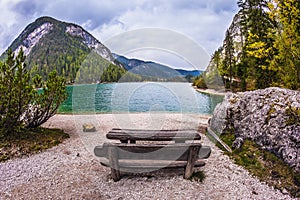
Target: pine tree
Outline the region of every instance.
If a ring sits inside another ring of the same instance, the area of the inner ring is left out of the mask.
[[[7,53],[7,58],[4,63],[0,62],[0,137],[4,135],[14,134],[25,128],[35,128],[47,121],[50,117],[54,115],[60,104],[66,98],[65,83],[64,79],[58,76],[55,71],[51,72],[47,81],[43,82],[41,76],[36,75],[31,79],[31,74],[25,62],[25,57],[22,48],[16,57],[15,56],[10,49]],[[42,87],[41,91],[33,87],[34,86],[39,88]]]
[[[274,46],[278,49],[278,53],[275,57],[270,66],[280,69],[281,80],[283,84],[282,86],[292,89],[300,89],[300,4],[299,0],[283,0],[285,1],[274,0],[273,4],[270,4],[273,16],[277,20],[279,24],[275,38],[276,41]]]
[[[274,23],[270,18],[268,12],[268,4],[267,0],[239,0],[238,4],[241,9],[241,13],[242,17],[241,24],[243,32],[245,36],[245,40],[242,57],[239,67],[244,67],[243,71],[247,73],[246,75],[247,79],[247,88],[250,89],[264,88],[269,86],[276,82],[277,77],[276,74],[276,69],[269,67],[270,63],[273,58],[275,50],[274,49],[274,42],[273,37],[269,34],[274,28]]]
[[[223,77],[226,76],[224,79],[229,79],[229,87],[231,90],[232,91],[234,90],[233,86],[233,82],[235,63],[234,48],[233,39],[228,29],[226,32],[226,35],[224,43],[224,57],[223,66],[224,70]],[[225,85],[226,87],[226,84]]]

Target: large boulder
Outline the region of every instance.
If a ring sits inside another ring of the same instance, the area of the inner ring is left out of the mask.
[[[234,94],[227,94],[222,102],[216,108],[210,123],[211,128],[220,134],[221,134],[227,131],[234,131],[235,137],[236,139],[233,144],[233,148],[238,148],[243,144],[243,140],[248,139],[254,141],[262,148],[272,152],[297,171],[300,171],[300,92],[286,89],[272,87],[266,89]]]

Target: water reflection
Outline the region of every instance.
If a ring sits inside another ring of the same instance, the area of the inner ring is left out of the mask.
[[[68,98],[59,108],[59,113],[117,113],[128,112],[132,113],[139,112],[169,112],[192,113],[211,114],[216,105],[223,100],[223,96],[203,94],[195,91],[190,85],[189,83],[154,83],[151,82],[147,83],[123,83],[101,84],[77,85],[71,86],[67,86]]]

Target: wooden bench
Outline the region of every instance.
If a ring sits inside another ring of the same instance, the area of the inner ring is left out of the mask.
[[[142,170],[142,172],[166,168],[185,168],[184,178],[188,179],[192,176],[194,167],[199,167],[205,165],[204,159],[209,157],[211,152],[210,147],[202,146],[200,142],[201,137],[196,131],[190,130],[142,130],[120,129],[113,129],[105,136],[109,139],[118,140],[122,143],[105,143],[101,146],[96,146],[94,150],[95,155],[103,158],[100,164],[111,168],[113,181],[117,181],[121,179],[121,172],[138,172],[138,170]],[[174,142],[162,144],[161,141],[174,141]],[[139,141],[146,141],[146,143],[136,143]]]

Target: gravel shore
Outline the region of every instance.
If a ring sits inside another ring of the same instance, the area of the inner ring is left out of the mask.
[[[159,113],[161,114],[113,114],[91,115],[56,115],[43,126],[62,128],[71,136],[61,144],[42,153],[33,155],[27,158],[15,159],[0,164],[0,199],[221,199],[291,199],[288,195],[276,190],[257,180],[241,167],[236,165],[202,134],[202,144],[212,146],[212,154],[206,161],[206,166],[199,169],[205,171],[206,177],[203,183],[183,179],[183,170],[166,170],[140,175],[127,175],[117,182],[113,181],[110,176],[110,169],[100,165],[99,160],[93,154],[93,148],[106,141],[105,135],[112,127],[133,128],[196,128],[200,125],[207,124],[208,117],[194,114],[188,115]],[[96,127],[97,132],[87,133],[82,131],[83,123],[93,123]]]

